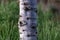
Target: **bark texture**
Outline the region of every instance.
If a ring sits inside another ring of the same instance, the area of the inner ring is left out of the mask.
[[[20,40],[37,40],[37,0],[18,0],[21,2],[19,3],[20,11],[19,15],[20,15],[18,24],[20,37]]]

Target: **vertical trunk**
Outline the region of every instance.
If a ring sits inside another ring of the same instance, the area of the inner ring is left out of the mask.
[[[19,15],[20,15],[18,24],[20,36],[20,40],[37,40],[37,0],[18,0],[20,1],[19,6],[20,4],[20,11]]]
[[[7,3],[7,0],[4,0],[4,3]]]
[[[0,4],[3,3],[3,5],[6,5],[8,1],[9,0],[0,0]]]
[[[2,1],[3,0],[0,0],[0,5]]]
[[[9,0],[4,0],[4,5],[6,5],[8,1]]]

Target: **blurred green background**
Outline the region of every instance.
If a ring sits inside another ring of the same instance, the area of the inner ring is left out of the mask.
[[[14,0],[12,2],[11,0],[6,3],[6,4],[2,1],[0,4],[0,40],[19,40],[19,36],[18,25],[19,11],[19,6],[18,2]],[[38,18],[38,25],[37,29],[38,33],[38,40],[60,40],[60,22],[56,20],[55,22],[53,19],[54,17],[51,11],[49,9],[47,12],[43,12],[41,9],[41,5],[39,4],[37,8],[38,8],[38,14],[37,12]]]

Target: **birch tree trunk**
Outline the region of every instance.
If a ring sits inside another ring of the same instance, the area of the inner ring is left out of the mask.
[[[37,40],[37,0],[18,0],[21,2],[19,3],[20,11],[19,15],[20,15],[18,24],[19,30],[20,40]]]

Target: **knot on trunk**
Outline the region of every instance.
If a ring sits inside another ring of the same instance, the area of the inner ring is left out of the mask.
[[[28,25],[27,24],[27,22],[25,21],[20,21],[20,26]]]

